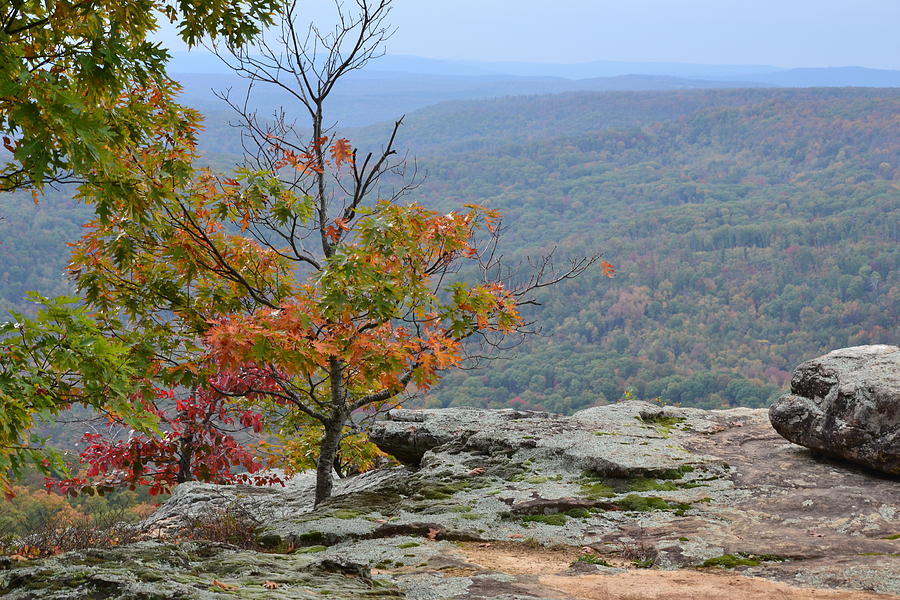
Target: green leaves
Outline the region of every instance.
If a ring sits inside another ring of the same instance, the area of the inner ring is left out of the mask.
[[[145,39],[157,29],[160,11],[178,23],[182,38],[192,46],[206,36],[240,46],[267,24],[278,5],[278,0],[181,0],[177,2],[161,0],[57,0],[49,4],[40,0],[24,0],[3,11],[4,27],[0,29],[0,131],[17,141],[11,158],[0,164],[0,192],[30,187],[40,190],[51,181],[62,179],[107,179],[119,173],[117,162],[120,153],[141,144],[150,134],[155,118],[169,117],[173,128],[178,119],[178,111],[154,115],[152,107],[164,105],[178,109],[174,99],[175,87],[164,71],[169,52]],[[131,102],[129,97],[151,87],[162,92],[149,104]]]
[[[132,428],[142,431],[155,430],[156,418],[133,404],[134,396],[151,392],[145,388],[145,375],[149,367],[146,357],[128,345],[106,334],[73,298],[59,298],[52,301],[36,295],[32,299],[43,306],[33,320],[14,313],[11,320],[0,323],[0,381],[0,486],[6,486],[5,474],[11,470],[15,475],[28,461],[46,469],[56,459],[29,432],[37,419],[55,416],[75,402],[119,415]]]

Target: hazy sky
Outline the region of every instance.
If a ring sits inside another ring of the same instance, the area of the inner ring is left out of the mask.
[[[410,54],[434,58],[573,63],[600,60],[749,64],[769,64],[777,66],[858,66],[900,69],[900,0],[395,0],[391,21],[399,30],[386,48],[390,54]],[[333,3],[328,0],[301,0],[300,4],[311,18],[321,20],[330,15]],[[170,29],[159,36],[171,49],[180,50]]]

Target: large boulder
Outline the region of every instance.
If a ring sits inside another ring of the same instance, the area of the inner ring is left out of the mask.
[[[846,459],[889,474],[900,474],[900,347],[887,345],[870,345],[840,349],[801,364],[795,369],[791,383],[791,393],[782,396],[770,409],[769,416],[773,427],[785,438],[792,442],[835,457]]]

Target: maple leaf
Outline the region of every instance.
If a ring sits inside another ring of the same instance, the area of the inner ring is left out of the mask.
[[[602,274],[606,277],[612,278],[615,277],[615,266],[608,262],[604,261],[601,264]]]

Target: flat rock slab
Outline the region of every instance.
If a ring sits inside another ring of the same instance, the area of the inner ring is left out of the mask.
[[[235,506],[254,512],[265,523],[256,540],[288,555],[260,554],[231,548],[235,578],[223,581],[253,588],[256,571],[238,564],[272,560],[275,573],[292,560],[294,576],[306,578],[305,589],[328,590],[331,583],[310,576],[316,564],[358,565],[351,588],[412,599],[487,598],[729,598],[731,587],[745,598],[876,598],[878,594],[900,594],[900,479],[818,455],[784,440],[770,427],[766,410],[703,411],[629,402],[586,410],[570,417],[533,412],[454,409],[396,412],[377,426],[372,438],[409,464],[339,481],[333,499],[312,509],[313,478],[301,475],[281,487],[258,489],[241,486],[183,485],[145,525],[148,536],[174,536],[183,525],[185,517]],[[216,562],[191,562],[191,576],[205,582],[226,575]],[[11,566],[4,581],[33,581],[39,565]],[[668,581],[669,587],[640,589],[629,577]],[[702,579],[706,595],[686,596],[685,590]],[[67,569],[73,558],[59,557],[50,570]],[[121,547],[120,561],[127,563],[130,549]]]
[[[801,364],[793,373],[790,393],[781,397],[770,409],[770,419],[773,426],[782,436],[795,443],[832,456],[849,460],[889,474],[900,475],[900,347],[885,345],[872,345],[840,349]]]
[[[92,599],[115,600],[209,600],[233,597],[264,600],[321,598],[326,592],[336,598],[356,600],[399,597],[400,592],[386,581],[376,582],[370,578],[368,569],[359,565],[346,565],[320,560],[304,555],[265,554],[243,551],[222,544],[196,543],[165,544],[156,542],[143,542],[111,549],[73,552],[32,564],[26,563],[0,572],[0,595],[7,600],[59,600]]]

